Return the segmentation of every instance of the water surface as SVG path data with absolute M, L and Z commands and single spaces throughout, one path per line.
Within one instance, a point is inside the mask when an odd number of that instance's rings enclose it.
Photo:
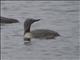
M 80 10 L 79 9 L 80 4 L 79 4 L 80 2 L 74 1 L 5 1 L 1 2 L 1 16 L 13 18 L 17 19 L 21 22 L 20 23 L 10 24 L 6 24 L 2 26 L 1 27 L 1 59 L 4 60 L 79 60 L 79 52 L 80 54 L 79 49 L 80 45 L 79 44 L 79 14 Z M 42 20 L 38 22 L 33 24 L 31 28 L 31 30 L 40 29 L 48 29 L 53 30 L 58 32 L 61 36 L 56 38 L 57 39 L 48 40 L 32 39 L 30 44 L 26 45 L 24 44 L 23 35 L 24 30 L 23 26 L 23 22 L 24 22 L 26 18 L 39 18 Z

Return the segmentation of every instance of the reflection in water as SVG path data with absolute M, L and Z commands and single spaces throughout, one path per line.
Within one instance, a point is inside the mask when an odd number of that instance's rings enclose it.
M 28 46 L 31 45 L 32 45 L 31 42 L 32 41 L 24 41 L 24 45 Z

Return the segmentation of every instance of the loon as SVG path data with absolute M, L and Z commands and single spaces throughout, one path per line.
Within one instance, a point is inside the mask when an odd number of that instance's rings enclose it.
M 57 32 L 49 30 L 43 29 L 39 29 L 31 31 L 30 30 L 31 24 L 35 22 L 40 21 L 40 19 L 37 19 L 30 18 L 26 19 L 26 21 L 24 23 L 24 41 L 29 41 L 30 43 L 31 39 L 31 38 L 35 38 L 44 39 L 53 39 L 58 36 L 59 36 L 61 35 L 57 33 Z
M 8 18 L 0 16 L 0 23 L 5 23 L 7 24 L 12 23 L 16 23 L 20 22 L 16 19 Z

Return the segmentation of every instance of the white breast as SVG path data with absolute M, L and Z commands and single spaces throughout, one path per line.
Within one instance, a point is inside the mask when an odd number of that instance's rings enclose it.
M 24 37 L 25 38 L 32 38 L 32 36 L 30 32 L 29 32 L 25 34 Z

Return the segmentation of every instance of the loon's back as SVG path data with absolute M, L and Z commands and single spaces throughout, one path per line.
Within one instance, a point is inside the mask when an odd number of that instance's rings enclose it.
M 0 16 L 0 23 L 18 23 L 19 21 L 17 19 L 9 18 L 4 17 Z
M 37 29 L 39 30 L 35 30 L 31 31 L 32 37 L 34 38 L 47 39 L 53 39 L 58 36 L 60 36 L 57 32 L 49 30 L 43 29 Z

